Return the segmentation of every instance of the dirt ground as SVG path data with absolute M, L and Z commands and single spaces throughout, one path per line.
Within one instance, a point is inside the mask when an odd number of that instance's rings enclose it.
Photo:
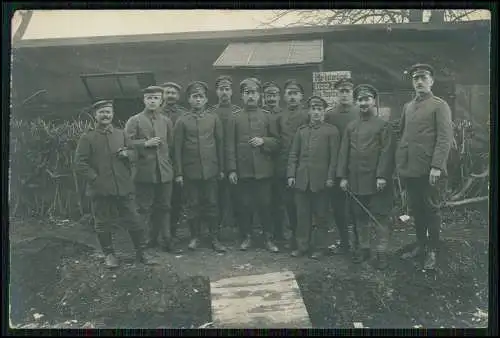
M 423 272 L 414 265 L 399 258 L 400 251 L 416 239 L 411 224 L 398 223 L 394 225 L 392 235 L 390 267 L 382 272 L 373 268 L 369 262 L 354 266 L 349 257 L 325 257 L 320 261 L 313 261 L 307 258 L 291 258 L 286 251 L 276 254 L 267 253 L 259 242 L 248 253 L 237 250 L 236 235 L 234 229 L 224 229 L 223 240 L 231 247 L 227 254 L 215 254 L 206 243 L 199 251 L 173 255 L 157 251 L 150 252 L 158 264 L 153 266 L 136 265 L 133 261 L 134 250 L 126 233 L 120 229 L 116 229 L 115 246 L 123 266 L 114 270 L 103 269 L 102 258 L 94 233 L 88 224 L 59 220 L 10 220 L 11 267 L 10 271 L 11 325 L 26 328 L 59 327 L 70 328 L 195 328 L 211 322 L 210 295 L 210 280 L 239 275 L 256 274 L 289 270 L 294 272 L 313 325 L 317 328 L 352 328 L 354 322 L 361 322 L 365 328 L 422 327 L 431 328 L 448 327 L 463 328 L 487 326 L 488 298 L 488 227 L 476 211 L 463 210 L 445 214 L 442 234 L 443 248 L 439 257 L 439 268 L 435 273 Z M 182 246 L 187 247 L 188 231 L 183 227 L 180 232 Z M 327 239 L 334 244 L 336 236 L 333 230 Z

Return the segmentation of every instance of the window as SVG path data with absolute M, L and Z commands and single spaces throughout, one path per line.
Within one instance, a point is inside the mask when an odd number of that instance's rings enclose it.
M 84 74 L 80 76 L 88 94 L 92 101 L 100 99 L 106 99 L 129 98 L 137 97 L 141 95 L 141 90 L 146 87 L 155 84 L 154 74 L 150 72 L 122 72 L 119 73 Z

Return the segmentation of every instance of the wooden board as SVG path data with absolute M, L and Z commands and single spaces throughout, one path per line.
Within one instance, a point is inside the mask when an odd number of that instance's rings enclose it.
M 312 328 L 309 316 L 293 273 L 288 271 L 284 272 L 272 273 L 259 275 L 243 276 L 227 278 L 211 283 L 212 314 L 214 326 L 218 328 Z

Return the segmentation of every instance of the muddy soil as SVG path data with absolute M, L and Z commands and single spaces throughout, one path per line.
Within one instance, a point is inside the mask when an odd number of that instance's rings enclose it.
M 480 220 L 471 222 L 472 216 L 459 214 L 448 216 L 442 232 L 443 247 L 439 260 L 440 269 L 435 273 L 423 272 L 413 264 L 399 258 L 400 249 L 416 240 L 410 224 L 394 224 L 393 231 L 390 267 L 381 273 L 369 264 L 353 265 L 348 257 L 325 257 L 320 262 L 304 258 L 292 259 L 286 251 L 272 256 L 256 241 L 256 247 L 246 253 L 238 250 L 235 229 L 225 229 L 223 238 L 232 250 L 224 255 L 214 254 L 207 243 L 196 252 L 176 256 L 160 252 L 153 253 L 159 265 L 148 267 L 133 264 L 133 250 L 130 240 L 124 231 L 117 231 L 114 241 L 123 266 L 115 270 L 104 269 L 94 233 L 89 225 L 63 221 L 12 220 L 10 226 L 11 254 L 11 321 L 15 324 L 33 328 L 48 327 L 81 328 L 194 328 L 211 321 L 209 281 L 230 276 L 273 272 L 287 270 L 294 272 L 314 327 L 341 328 L 352 328 L 354 322 L 361 322 L 366 327 L 413 327 L 419 325 L 426 327 L 484 327 L 487 323 L 488 295 L 488 275 L 487 226 Z M 180 229 L 181 245 L 186 247 L 189 235 L 185 227 Z M 328 234 L 332 243 L 335 239 L 335 231 Z

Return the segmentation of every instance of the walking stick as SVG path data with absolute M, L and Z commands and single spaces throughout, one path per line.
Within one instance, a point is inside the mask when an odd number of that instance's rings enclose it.
M 381 226 L 380 224 L 370 211 L 366 208 L 363 204 L 353 193 L 348 187 L 346 190 L 346 191 L 349 195 L 365 212 L 370 218 L 377 226 Z

